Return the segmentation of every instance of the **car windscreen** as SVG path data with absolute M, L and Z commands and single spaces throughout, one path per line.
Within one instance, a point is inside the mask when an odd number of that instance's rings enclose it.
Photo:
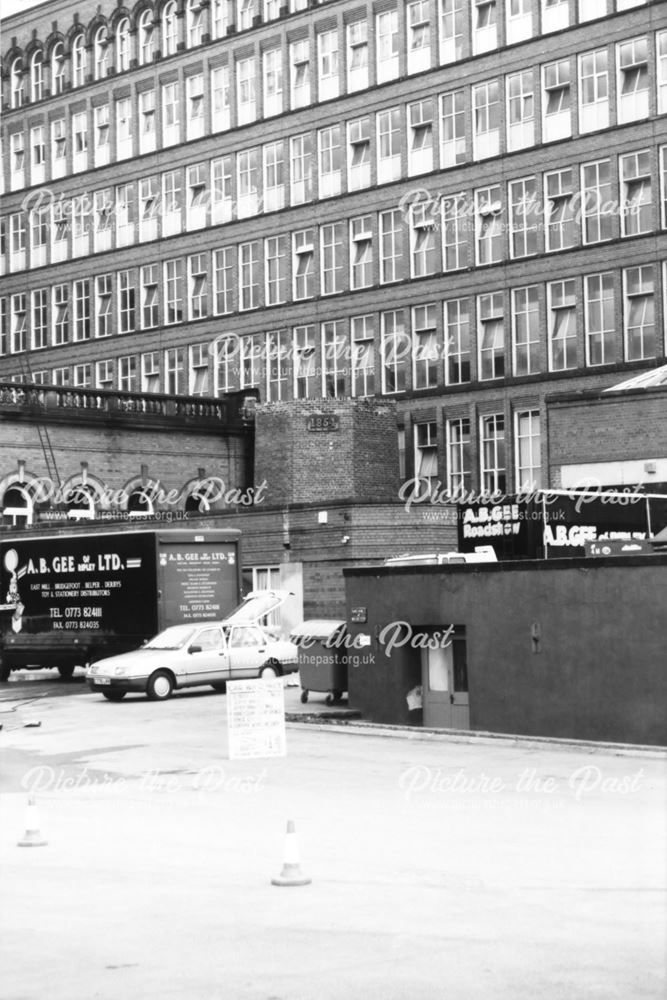
M 192 636 L 195 630 L 192 626 L 184 625 L 179 625 L 168 628 L 154 637 L 146 644 L 144 648 L 153 649 L 176 649 L 180 648 L 187 643 Z

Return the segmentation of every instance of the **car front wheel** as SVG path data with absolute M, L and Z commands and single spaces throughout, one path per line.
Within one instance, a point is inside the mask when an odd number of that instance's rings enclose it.
M 150 700 L 166 700 L 171 696 L 174 686 L 173 681 L 169 673 L 165 671 L 157 671 L 151 675 L 147 683 L 147 695 Z

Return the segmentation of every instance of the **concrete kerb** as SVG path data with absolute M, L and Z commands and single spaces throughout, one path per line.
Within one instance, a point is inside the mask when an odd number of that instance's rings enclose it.
M 667 760 L 667 747 L 579 740 L 551 737 L 525 736 L 513 734 L 501 734 L 482 731 L 468 731 L 445 729 L 430 729 L 358 721 L 320 715 L 301 715 L 287 712 L 286 722 L 291 726 L 307 725 L 317 731 L 343 732 L 387 738 L 399 738 L 430 742 L 478 744 L 491 746 L 506 745 L 541 748 L 552 747 L 556 749 L 579 751 L 588 750 L 592 753 L 611 753 L 617 756 L 637 756 Z

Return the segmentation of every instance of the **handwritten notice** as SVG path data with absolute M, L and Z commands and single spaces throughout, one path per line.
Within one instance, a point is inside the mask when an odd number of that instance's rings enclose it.
M 286 755 L 285 709 L 283 684 L 281 679 L 268 680 L 227 681 L 227 706 L 229 759 L 277 757 Z

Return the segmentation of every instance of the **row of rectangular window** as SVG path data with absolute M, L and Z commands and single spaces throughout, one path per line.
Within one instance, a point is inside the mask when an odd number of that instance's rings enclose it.
M 160 322 L 171 324 L 365 288 L 521 258 L 650 233 L 667 226 L 667 144 L 656 151 L 644 149 L 621 154 L 616 161 L 605 159 L 509 181 L 505 192 L 499 185 L 444 196 L 403 199 L 402 207 L 234 245 L 162 263 L 165 308 Z M 29 233 L 25 227 L 25 213 L 15 213 L 0 221 L 0 273 L 10 272 L 133 244 L 138 231 L 140 241 L 157 238 L 182 219 L 179 172 L 162 175 L 162 202 L 160 206 L 157 176 L 115 188 L 115 206 L 110 189 L 31 211 Z M 197 222 L 196 213 L 215 215 L 225 200 L 209 201 L 208 164 L 187 168 L 186 221 Z M 213 189 L 217 191 L 228 157 L 212 162 Z M 159 285 L 158 264 L 153 265 L 155 288 Z M 156 310 L 150 326 L 158 323 L 156 294 Z
M 168 381 L 149 386 L 143 379 L 130 385 L 123 378 L 113 387 L 96 380 L 96 387 L 156 391 L 214 394 L 252 387 L 260 388 L 269 400 L 391 394 L 494 380 L 509 376 L 535 375 L 546 369 L 557 372 L 624 361 L 648 360 L 665 354 L 665 338 L 659 320 L 658 264 L 643 264 L 615 272 L 609 271 L 459 298 L 350 317 L 322 323 L 319 332 L 313 323 L 265 334 L 222 336 L 189 349 L 198 353 L 197 378 L 191 372 L 187 387 Z M 108 336 L 115 321 L 118 332 L 132 332 L 138 313 L 153 320 L 157 315 L 157 286 L 143 286 L 140 305 L 128 272 L 119 273 L 114 307 L 110 274 L 96 277 L 94 291 L 88 278 L 47 289 L 38 289 L 0 300 L 2 316 L 0 354 L 16 354 Z M 667 289 L 667 262 L 663 266 L 663 290 Z
M 542 34 L 546 34 L 613 13 L 645 4 L 645 0 L 598 0 L 579 0 L 576 6 L 565 0 L 506 0 L 503 19 L 502 0 L 408 0 L 403 20 L 396 9 L 377 13 L 374 19 L 358 17 L 340 29 L 346 32 L 345 57 L 348 92 L 457 61 Z M 64 93 L 69 82 L 76 89 L 89 81 L 108 78 L 112 64 L 116 73 L 123 73 L 137 65 L 152 65 L 159 48 L 162 57 L 176 54 L 179 43 L 192 49 L 210 38 L 221 39 L 232 25 L 241 32 L 254 26 L 260 16 L 266 22 L 280 17 L 281 0 L 234 0 L 211 0 L 210 16 L 197 0 L 187 0 L 183 39 L 179 38 L 179 23 L 175 0 L 169 0 L 162 12 L 161 39 L 150 9 L 139 17 L 136 33 L 130 31 L 129 18 L 121 18 L 112 37 L 105 24 L 97 29 L 88 48 L 82 33 L 73 38 L 69 67 L 64 43 L 58 40 L 52 48 L 47 65 L 41 48 L 34 52 L 26 68 L 20 56 L 12 60 L 8 76 L 9 106 L 18 109 L 25 104 L 28 93 L 33 103 L 47 96 L 46 83 L 52 96 Z M 319 30 L 316 21 L 313 28 L 318 39 L 319 86 L 325 100 L 327 82 L 339 85 L 339 29 Z M 306 9 L 307 0 L 291 0 L 291 11 Z M 309 65 L 310 54 L 307 48 L 298 50 L 302 64 Z M 369 52 L 369 34 L 376 53 Z M 371 77 L 368 67 L 375 65 L 375 73 Z
M 508 75 L 503 79 L 495 79 L 376 113 L 375 158 L 371 154 L 371 119 L 363 118 L 347 123 L 347 191 L 491 157 L 548 142 L 648 117 L 652 112 L 649 36 L 642 36 L 616 44 L 616 77 L 609 77 L 610 50 L 606 47 L 578 55 L 576 97 L 570 57 Z M 205 95 L 203 73 L 185 78 L 185 118 L 182 122 L 179 81 L 162 84 L 159 120 L 154 89 L 142 91 L 134 98 L 126 97 L 115 101 L 113 118 L 108 103 L 71 115 L 69 134 L 65 117 L 49 122 L 50 168 L 47 172 L 47 126 L 37 124 L 30 129 L 28 158 L 22 130 L 9 134 L 9 189 L 16 190 L 110 163 L 114 144 L 116 162 L 156 150 L 159 131 L 163 148 L 231 127 L 229 66 L 212 69 L 209 95 Z M 319 198 L 342 193 L 345 128 L 337 126 L 318 132 L 318 155 L 323 158 L 322 144 L 327 134 L 332 177 L 319 184 Z M 255 120 L 257 106 L 252 58 L 236 63 L 236 124 Z M 656 113 L 667 113 L 667 30 L 656 34 Z M 282 85 L 272 81 L 277 71 L 270 59 L 280 51 L 264 52 L 264 115 L 282 112 Z M 309 136 L 309 158 L 316 152 L 313 137 Z M 377 159 L 375 176 L 371 170 L 371 159 Z M 311 188 L 306 200 L 316 197 Z M 332 96 L 329 82 L 324 91 Z
M 469 495 L 477 485 L 481 491 L 507 493 L 510 487 L 508 444 L 506 437 L 506 414 L 497 412 L 478 415 L 476 419 L 468 416 L 444 419 L 443 447 L 438 445 L 438 427 L 436 421 L 419 421 L 413 425 L 412 453 L 414 476 L 419 482 L 413 484 L 412 492 L 415 497 L 428 495 L 426 479 L 437 489 L 445 488 L 450 495 Z M 511 415 L 513 424 L 512 455 L 514 491 L 540 489 L 543 484 L 541 453 L 541 429 L 540 412 L 536 409 L 523 410 L 517 409 Z M 405 430 L 399 433 L 399 453 L 405 449 Z M 478 482 L 473 482 L 475 463 L 477 467 Z

